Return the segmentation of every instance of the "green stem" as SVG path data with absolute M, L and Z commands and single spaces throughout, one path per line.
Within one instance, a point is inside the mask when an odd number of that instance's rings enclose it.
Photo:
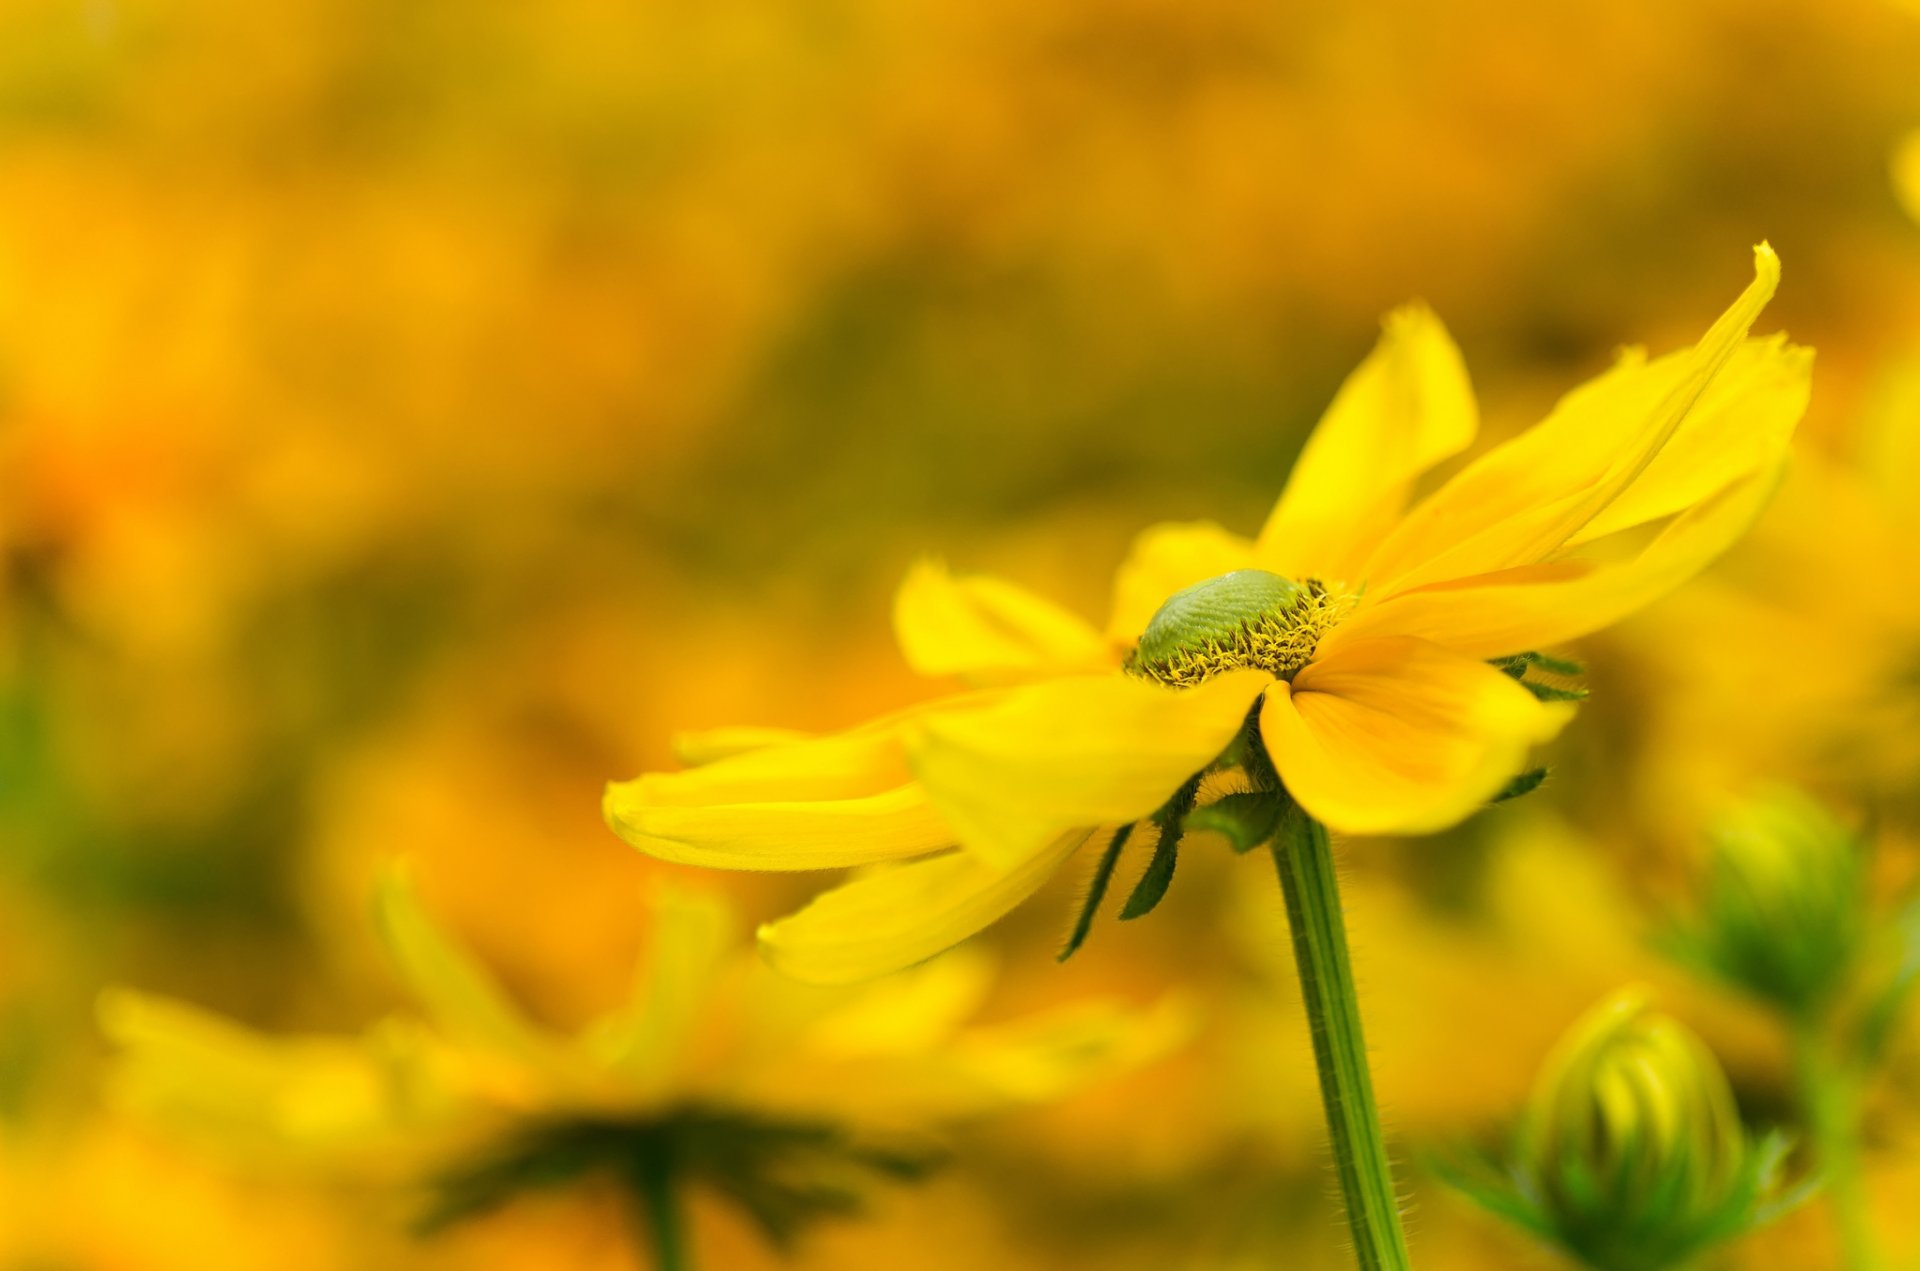
M 1410 1263 L 1367 1061 L 1367 1054 L 1327 829 L 1296 807 L 1290 807 L 1272 849 L 1286 901 L 1302 993 L 1310 1024 L 1324 1108 L 1358 1263 L 1362 1271 L 1406 1271 Z
M 1860 1159 L 1861 1094 L 1856 1074 L 1834 1052 L 1818 1019 L 1796 1021 L 1792 1035 L 1796 1078 L 1812 1144 L 1825 1180 L 1824 1189 L 1837 1227 L 1845 1271 L 1878 1271 L 1882 1265 L 1875 1244 Z
M 663 1147 L 644 1151 L 634 1163 L 634 1184 L 645 1209 L 647 1229 L 652 1241 L 654 1271 L 691 1271 L 692 1261 L 687 1245 L 679 1198 L 676 1191 L 673 1162 L 668 1151 Z

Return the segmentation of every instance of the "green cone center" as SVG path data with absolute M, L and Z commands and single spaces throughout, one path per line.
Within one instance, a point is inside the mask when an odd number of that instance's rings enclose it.
M 1321 637 L 1337 618 L 1337 603 L 1322 583 L 1310 579 L 1300 584 L 1266 570 L 1242 569 L 1195 584 L 1170 597 L 1153 616 L 1127 664 L 1129 671 L 1177 688 L 1195 685 L 1229 669 L 1258 668 L 1289 679 L 1310 660 Z

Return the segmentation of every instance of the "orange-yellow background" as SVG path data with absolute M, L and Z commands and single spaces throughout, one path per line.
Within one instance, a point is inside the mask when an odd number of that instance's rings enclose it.
M 93 997 L 111 982 L 185 995 L 269 1029 L 353 1029 L 395 1000 L 366 923 L 368 881 L 387 857 L 411 855 L 429 901 L 548 1019 L 577 1023 L 625 990 L 648 863 L 599 824 L 600 784 L 666 763 L 674 730 L 736 722 L 831 728 L 922 694 L 888 643 L 888 589 L 918 551 L 1002 572 L 1096 614 L 1131 530 L 1168 517 L 1255 526 L 1316 414 L 1393 303 L 1426 297 L 1463 344 L 1492 434 L 1523 426 L 1624 342 L 1689 340 L 1744 282 L 1749 244 L 1770 237 L 1787 279 L 1765 322 L 1820 350 L 1806 450 L 1844 460 L 1868 386 L 1920 333 L 1920 232 L 1893 195 L 1888 156 L 1920 112 L 1920 15 L 1892 4 L 1707 0 L 1681 5 L 1119 3 L 371 0 L 12 0 L 0 28 L 0 1268 L 122 1269 L 632 1266 L 613 1203 L 595 1192 L 539 1198 L 431 1246 L 387 1230 L 379 1205 L 225 1169 L 101 1108 Z M 1558 1029 L 1616 983 L 1645 977 L 1722 1051 L 1756 1120 L 1790 1118 L 1780 1049 L 1763 1017 L 1645 953 L 1644 930 L 1683 873 L 1709 795 L 1674 774 L 1808 780 L 1852 815 L 1880 817 L 1895 878 L 1915 802 L 1744 741 L 1802 729 L 1767 715 L 1766 686 L 1818 658 L 1851 668 L 1857 641 L 1920 649 L 1920 607 L 1828 601 L 1912 584 L 1896 546 L 1863 568 L 1811 494 L 1716 585 L 1792 596 L 1812 642 L 1768 646 L 1740 684 L 1710 684 L 1723 648 L 1754 659 L 1753 631 L 1729 605 L 1657 614 L 1589 649 L 1597 701 L 1558 752 L 1549 789 L 1440 842 L 1350 845 L 1349 882 L 1380 1085 L 1403 1155 L 1499 1125 Z M 1002 1012 L 1100 990 L 1198 989 L 1213 1021 L 1184 1057 L 966 1138 L 952 1170 L 802 1248 L 813 1267 L 1341 1267 L 1306 1047 L 1266 870 L 1192 850 L 1167 909 L 1146 924 L 1103 924 L 1073 965 L 1052 965 L 1074 881 L 1004 923 Z M 1408 1161 L 1423 1266 L 1548 1265 L 1432 1187 Z M 1891 1089 L 1870 1160 L 1892 1223 L 1913 1176 Z M 1820 1213 L 1809 1210 L 1745 1266 L 1831 1266 Z M 770 1261 L 723 1208 L 699 1210 L 706 1266 Z M 818 880 L 723 878 L 756 918 L 789 910 Z

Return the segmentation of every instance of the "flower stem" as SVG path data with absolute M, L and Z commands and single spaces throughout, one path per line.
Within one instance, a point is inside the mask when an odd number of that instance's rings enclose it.
M 1297 807 L 1289 807 L 1272 848 L 1287 906 L 1302 994 L 1309 1019 L 1325 1113 L 1359 1267 L 1364 1271 L 1406 1271 L 1410 1263 L 1372 1084 L 1337 883 L 1327 829 Z
M 691 1271 L 692 1261 L 687 1246 L 680 1204 L 675 1185 L 675 1172 L 670 1154 L 664 1147 L 642 1152 L 633 1163 L 633 1184 L 645 1208 L 646 1224 L 650 1237 L 654 1271 Z
M 1825 1193 L 1838 1230 L 1844 1271 L 1879 1271 L 1882 1265 L 1875 1245 L 1860 1162 L 1860 1089 L 1855 1073 L 1835 1055 L 1819 1019 L 1805 1018 L 1795 1021 L 1792 1037 L 1796 1078 L 1812 1144 L 1825 1180 Z

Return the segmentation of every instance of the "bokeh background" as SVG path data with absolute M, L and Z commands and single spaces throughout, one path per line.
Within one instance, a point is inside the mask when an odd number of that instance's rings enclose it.
M 185 996 L 274 1032 L 355 1030 L 399 1000 L 367 919 L 373 878 L 405 854 L 429 902 L 544 1019 L 577 1025 L 626 991 L 654 864 L 601 826 L 601 784 L 668 764 L 675 731 L 736 722 L 832 729 L 941 689 L 911 678 L 889 641 L 889 592 L 917 553 L 1008 575 L 1096 617 L 1131 532 L 1161 518 L 1256 528 L 1311 423 L 1395 303 L 1428 299 L 1464 347 L 1493 437 L 1521 428 L 1626 342 L 1666 349 L 1694 338 L 1746 281 L 1752 242 L 1778 247 L 1786 282 L 1763 323 L 1820 351 L 1797 474 L 1749 545 L 1685 595 L 1585 648 L 1595 692 L 1543 791 L 1435 841 L 1350 843 L 1347 879 L 1378 1073 L 1428 1268 L 1552 1265 L 1429 1183 L 1419 1153 L 1500 1126 L 1559 1030 L 1615 985 L 1645 980 L 1722 1053 L 1752 1119 L 1792 1120 L 1783 1047 L 1763 1016 L 1650 953 L 1646 933 L 1680 891 L 1716 803 L 1771 780 L 1804 783 L 1876 834 L 1883 896 L 1900 893 L 1920 822 L 1920 603 L 1910 596 L 1920 524 L 1920 390 L 1920 227 L 1901 210 L 1892 156 L 1920 115 L 1920 13 L 1891 3 L 1698 0 L 1672 5 L 1165 2 L 496 0 L 12 0 L 0 10 L 0 1267 L 12 1270 L 637 1266 L 617 1203 L 590 1188 L 541 1196 L 428 1243 L 361 1196 L 196 1155 L 105 1100 L 95 997 L 113 983 Z M 1177 985 L 1205 1002 L 1205 1027 L 1180 1057 L 963 1135 L 947 1171 L 802 1245 L 802 1267 L 1196 1267 L 1342 1267 L 1307 1047 L 1270 872 L 1220 851 L 1188 851 L 1174 895 L 1150 923 L 1102 926 L 1071 965 L 1051 961 L 1081 880 L 1069 877 L 986 937 L 1004 967 L 990 1015 L 1114 991 L 1146 1004 Z M 1905 1197 L 1920 1180 L 1912 1085 L 1897 1071 L 1875 1102 L 1869 1170 L 1896 1253 L 1920 1256 Z M 1823 1215 L 1809 1209 L 1732 1266 L 1833 1266 Z M 774 1265 L 723 1206 L 699 1208 L 707 1266 Z M 717 878 L 753 918 L 790 911 L 820 879 Z

